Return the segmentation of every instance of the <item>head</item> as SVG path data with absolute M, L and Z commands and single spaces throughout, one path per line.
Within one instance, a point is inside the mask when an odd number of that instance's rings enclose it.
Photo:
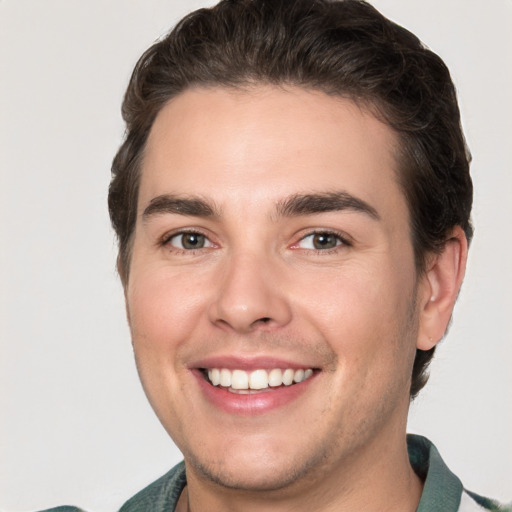
M 124 100 L 123 113 L 127 126 L 126 138 L 114 160 L 108 207 L 119 239 L 119 270 L 124 286 L 137 367 L 148 398 L 161 421 L 185 455 L 189 473 L 229 487 L 248 490 L 286 489 L 323 469 L 324 476 L 357 467 L 360 461 L 390 448 L 405 428 L 409 401 L 425 384 L 427 367 L 437 341 L 444 335 L 462 277 L 470 229 L 471 181 L 454 88 L 445 65 L 413 35 L 387 20 L 364 1 L 221 1 L 215 8 L 196 11 L 184 19 L 168 36 L 151 47 L 137 63 Z M 232 390 L 262 385 L 266 391 L 240 393 Z M 301 433 L 290 434 L 289 423 L 302 422 Z M 292 373 L 298 382 L 287 387 Z M 279 382 L 272 388 L 271 373 Z
M 472 235 L 470 213 L 472 201 L 472 185 L 469 173 L 469 155 L 461 129 L 455 89 L 448 70 L 440 58 L 428 49 L 411 33 L 385 18 L 367 3 L 356 0 L 332 2 L 326 0 L 268 1 L 241 0 L 236 2 L 222 1 L 212 9 L 201 9 L 184 18 L 170 34 L 147 50 L 136 65 L 124 99 L 123 116 L 127 126 L 126 137 L 113 162 L 109 201 L 111 219 L 119 241 L 118 269 L 124 285 L 129 281 L 131 253 L 138 201 L 141 167 L 147 140 L 156 116 L 169 101 L 191 88 L 216 86 L 231 89 L 242 89 L 256 84 L 297 87 L 351 100 L 371 112 L 396 132 L 399 142 L 397 153 L 397 177 L 409 209 L 410 231 L 418 274 L 424 272 L 429 256 L 441 252 L 452 228 L 459 225 L 470 242 Z M 434 352 L 435 347 L 428 350 L 417 350 L 410 393 L 413 399 L 426 382 L 428 366 Z

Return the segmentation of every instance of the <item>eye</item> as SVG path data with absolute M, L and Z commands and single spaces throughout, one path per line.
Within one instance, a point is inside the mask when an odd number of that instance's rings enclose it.
M 324 250 L 334 249 L 336 247 L 346 243 L 344 241 L 339 235 L 329 232 L 316 232 L 308 235 L 301 239 L 297 245 L 301 249 Z
M 167 244 L 171 245 L 173 247 L 183 250 L 195 250 L 213 246 L 212 242 L 204 235 L 200 233 L 194 232 L 184 232 L 172 236 L 167 240 Z

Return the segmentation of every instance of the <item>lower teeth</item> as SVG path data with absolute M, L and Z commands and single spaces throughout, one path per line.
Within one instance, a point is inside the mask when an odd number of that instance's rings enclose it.
M 289 386 L 283 385 L 275 387 L 270 387 L 259 389 L 236 389 L 231 387 L 219 386 L 214 386 L 219 388 L 235 394 L 253 394 L 265 392 L 269 392 L 283 388 L 293 386 L 295 383 Z
M 272 389 L 277 389 L 275 388 L 266 388 L 258 390 L 246 389 L 234 389 L 230 387 L 231 388 L 221 388 L 226 390 L 231 393 L 238 394 L 253 394 L 272 391 Z

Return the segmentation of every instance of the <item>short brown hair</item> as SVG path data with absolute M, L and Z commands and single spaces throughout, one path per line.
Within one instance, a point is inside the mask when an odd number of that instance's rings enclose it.
M 423 272 L 427 254 L 441 251 L 452 227 L 461 226 L 470 242 L 473 232 L 470 220 L 472 201 L 472 184 L 469 172 L 469 154 L 461 128 L 455 89 L 446 66 L 438 56 L 426 48 L 415 35 L 387 19 L 368 3 L 357 0 L 223 0 L 212 8 L 198 10 L 188 15 L 164 38 L 149 48 L 136 64 L 124 98 L 122 110 L 127 129 L 125 139 L 114 159 L 109 194 L 109 212 L 119 243 L 118 269 L 124 283 L 128 281 L 132 235 L 135 228 L 140 167 L 147 138 L 157 114 L 168 101 L 188 88 L 195 86 L 241 87 L 251 84 L 292 85 L 350 98 L 367 106 L 397 133 L 400 140 L 398 178 L 410 210 L 412 240 L 418 272 Z M 434 352 L 417 350 L 412 376 L 411 397 L 415 397 L 428 379 L 427 368 Z

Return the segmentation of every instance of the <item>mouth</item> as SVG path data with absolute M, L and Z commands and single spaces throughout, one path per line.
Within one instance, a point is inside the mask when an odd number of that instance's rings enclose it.
M 252 417 L 263 414 L 274 413 L 278 414 L 280 410 L 289 411 L 294 403 L 300 404 L 305 402 L 298 401 L 299 397 L 310 396 L 322 387 L 314 384 L 322 376 L 322 368 L 304 361 L 300 362 L 291 359 L 260 355 L 250 357 L 238 356 L 231 354 L 222 355 L 218 354 L 190 364 L 191 375 L 195 377 L 201 396 L 214 408 L 215 414 L 221 411 L 230 415 Z
M 235 394 L 253 394 L 271 391 L 296 385 L 312 377 L 314 373 L 314 368 L 283 368 L 257 369 L 250 371 L 246 371 L 242 369 L 212 368 L 202 368 L 201 372 L 205 380 L 213 386 L 218 387 Z

